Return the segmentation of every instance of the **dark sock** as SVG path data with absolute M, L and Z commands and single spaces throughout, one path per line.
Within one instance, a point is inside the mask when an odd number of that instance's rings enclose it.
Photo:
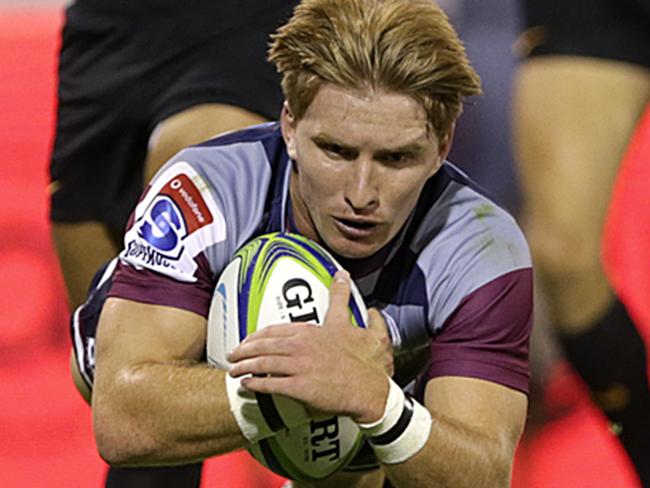
M 108 473 L 106 481 L 106 488 L 199 488 L 201 477 L 201 463 L 182 466 L 164 467 L 130 468 L 120 468 L 110 467 Z
M 600 407 L 612 424 L 612 431 L 617 435 L 633 463 L 644 487 L 650 487 L 650 392 L 648 384 L 646 346 L 622 303 L 617 300 L 604 316 L 583 333 L 571 336 L 564 335 L 560 338 L 567 358 L 586 383 L 596 404 Z

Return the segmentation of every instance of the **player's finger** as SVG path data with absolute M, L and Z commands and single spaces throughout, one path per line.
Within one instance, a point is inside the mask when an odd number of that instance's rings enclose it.
M 348 305 L 350 297 L 350 276 L 348 272 L 344 270 L 339 270 L 335 275 L 330 287 L 329 300 L 329 305 L 327 313 L 324 320 L 324 325 L 340 325 L 349 323 L 348 310 Z
M 230 363 L 258 356 L 271 354 L 276 355 L 288 355 L 291 351 L 286 341 L 281 338 L 271 337 L 273 338 L 258 338 L 254 340 L 243 342 L 227 354 L 227 358 Z
M 248 377 L 242 379 L 242 385 L 249 390 L 260 393 L 277 394 L 281 394 L 290 397 L 294 391 L 292 378 L 276 376 L 266 376 L 262 377 Z
M 241 343 L 244 343 L 264 338 L 275 338 L 290 337 L 296 333 L 302 325 L 301 323 L 289 323 L 287 324 L 279 324 L 269 325 L 261 329 L 246 337 Z
M 234 378 L 248 374 L 257 375 L 265 375 L 288 376 L 295 375 L 299 370 L 294 361 L 290 358 L 286 356 L 260 356 L 236 362 L 230 369 L 228 374 Z
M 378 331 L 384 331 L 388 336 L 388 326 L 382 314 L 378 310 L 374 308 L 370 308 L 368 311 L 368 329 Z

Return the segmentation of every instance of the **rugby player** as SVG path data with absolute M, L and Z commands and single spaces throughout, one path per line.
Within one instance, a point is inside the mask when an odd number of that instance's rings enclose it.
M 380 467 L 369 472 L 341 473 L 324 482 L 348 486 L 508 486 L 515 449 L 525 423 L 529 374 L 528 345 L 532 319 L 532 270 L 527 244 L 514 219 L 482 193 L 471 180 L 446 159 L 465 97 L 480 94 L 480 83 L 453 28 L 439 7 L 429 0 L 305 0 L 273 38 L 269 57 L 281 74 L 285 101 L 279 122 L 260 125 L 219 137 L 179 152 L 157 173 L 131 216 L 121 255 L 99 274 L 90 298 L 74 315 L 78 380 L 92 384 L 94 426 L 99 452 L 109 463 L 120 466 L 189 463 L 245 447 L 249 443 L 273 435 L 261 416 L 256 424 L 240 414 L 238 396 L 244 390 L 285 394 L 304 403 L 312 411 L 348 415 L 361 426 Z M 237 249 L 257 235 L 276 231 L 294 231 L 325 245 L 345 267 L 372 309 L 368 331 L 350 327 L 347 317 L 348 277 L 341 272 L 331 288 L 331 306 L 322 328 L 290 323 L 269 327 L 253 335 L 231 353 L 234 366 L 230 374 L 203 363 L 208 308 L 217 277 Z M 273 376 L 251 378 L 249 373 Z

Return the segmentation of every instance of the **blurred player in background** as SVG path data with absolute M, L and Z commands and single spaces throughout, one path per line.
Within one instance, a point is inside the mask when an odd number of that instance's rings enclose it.
M 67 8 L 59 61 L 58 109 L 56 133 L 51 163 L 51 216 L 54 239 L 72 308 L 83 301 L 94 273 L 101 264 L 116 255 L 121 246 L 126 221 L 147 181 L 163 163 L 179 150 L 220 133 L 276 118 L 281 108 L 282 97 L 277 73 L 266 59 L 269 34 L 288 18 L 297 0 L 200 0 L 189 2 L 166 0 L 76 0 Z M 201 468 L 197 465 L 186 468 L 143 470 L 110 470 L 106 486 L 117 488 L 157 486 L 198 486 Z
M 607 416 L 636 469 L 644 486 L 650 486 L 650 394 L 648 388 L 646 347 L 625 307 L 615 295 L 604 272 L 601 257 L 601 243 L 604 223 L 613 184 L 625 149 L 638 119 L 650 97 L 650 4 L 647 0 L 549 1 L 522 1 L 528 29 L 522 37 L 521 46 L 527 56 L 519 67 L 514 96 L 514 123 L 517 158 L 520 163 L 524 202 L 523 217 L 532 248 L 538 276 L 546 293 L 550 319 L 556 328 L 568 359 L 585 381 L 595 401 Z

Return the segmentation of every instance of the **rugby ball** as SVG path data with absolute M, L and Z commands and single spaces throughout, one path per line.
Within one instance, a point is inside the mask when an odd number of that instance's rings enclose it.
M 209 312 L 207 338 L 207 362 L 223 369 L 229 369 L 230 365 L 225 356 L 248 335 L 269 325 L 293 322 L 308 322 L 321 325 L 329 305 L 329 289 L 334 275 L 341 267 L 329 253 L 317 244 L 297 234 L 275 233 L 257 237 L 240 249 L 223 271 L 216 286 Z M 313 481 L 328 477 L 346 466 L 360 449 L 363 437 L 357 425 L 348 417 L 334 416 L 326 418 L 315 419 L 301 427 L 281 430 L 275 435 L 250 446 L 249 451 L 259 462 L 281 476 L 294 480 Z M 367 310 L 358 289 L 351 282 L 352 290 L 349 306 L 351 322 L 356 326 L 366 328 Z M 275 409 L 276 404 L 283 403 L 285 411 L 288 403 L 298 403 L 281 395 L 255 394 L 266 419 L 265 408 Z

